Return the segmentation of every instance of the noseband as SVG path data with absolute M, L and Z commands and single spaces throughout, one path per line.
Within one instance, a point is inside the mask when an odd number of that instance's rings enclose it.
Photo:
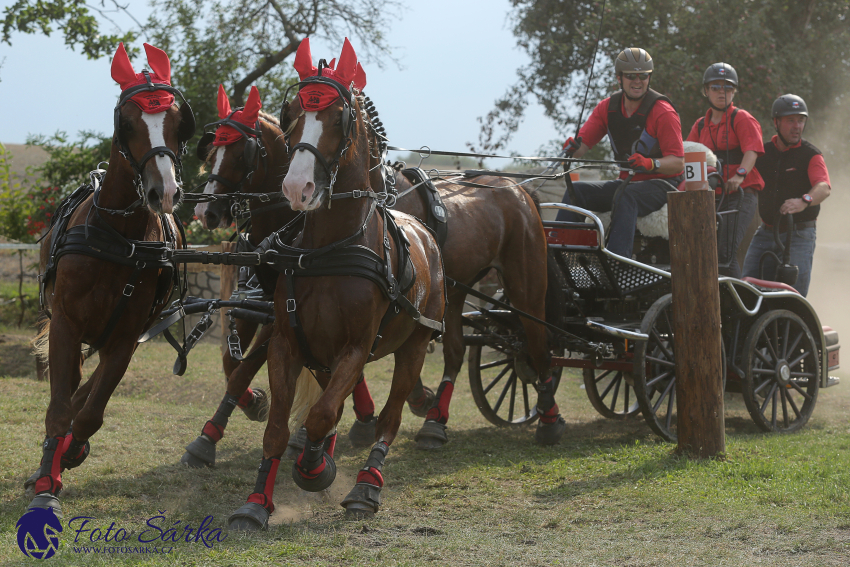
M 182 164 L 180 157 L 185 154 L 188 140 L 194 135 L 195 125 L 194 115 L 184 96 L 178 89 L 163 83 L 153 83 L 147 70 L 143 72 L 147 83 L 129 88 L 122 92 L 114 111 L 114 129 L 119 152 L 131 165 L 135 173 L 134 184 L 140 199 L 123 211 L 126 212 L 138 207 L 147 205 L 147 198 L 143 191 L 142 178 L 142 172 L 147 162 L 155 156 L 169 157 L 174 165 L 178 184 L 182 184 L 181 178 Z M 120 126 L 120 113 L 122 108 L 134 95 L 146 91 L 165 91 L 180 97 L 189 109 L 188 115 L 191 120 L 191 133 L 184 139 L 178 138 L 179 146 L 178 155 L 166 146 L 153 147 L 142 156 L 141 160 L 137 161 L 121 135 Z

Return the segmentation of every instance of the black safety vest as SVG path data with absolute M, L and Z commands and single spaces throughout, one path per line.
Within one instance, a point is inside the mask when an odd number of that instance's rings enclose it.
M 765 186 L 759 197 L 759 213 L 764 222 L 775 225 L 778 220 L 780 207 L 787 199 L 800 198 L 811 190 L 812 186 L 808 176 L 808 167 L 811 159 L 822 152 L 804 139 L 800 146 L 781 152 L 773 142 L 765 143 L 765 153 L 756 159 L 756 167 L 764 180 Z M 794 223 L 817 219 L 821 205 L 811 205 L 804 210 L 794 215 Z
M 657 101 L 663 100 L 673 105 L 668 98 L 649 88 L 638 109 L 629 117 L 625 117 L 621 110 L 622 106 L 623 90 L 619 91 L 610 97 L 608 108 L 608 136 L 616 161 L 626 161 L 632 154 L 637 153 L 650 158 L 659 158 L 664 157 L 657 139 L 650 136 L 646 130 L 646 118 Z

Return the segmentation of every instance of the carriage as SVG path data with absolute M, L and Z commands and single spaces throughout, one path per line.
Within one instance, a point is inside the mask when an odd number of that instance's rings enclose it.
M 634 259 L 616 255 L 605 247 L 605 225 L 596 213 L 561 203 L 545 203 L 543 209 L 564 209 L 584 215 L 586 222 L 544 221 L 549 254 L 546 317 L 551 334 L 552 374 L 558 382 L 563 368 L 582 368 L 584 387 L 593 407 L 605 418 L 621 420 L 642 414 L 650 428 L 663 439 L 673 442 L 677 439 L 675 354 L 669 250 L 665 237 L 640 235 L 636 240 Z M 741 394 L 754 423 L 763 431 L 790 432 L 803 428 L 813 411 L 820 389 L 839 382 L 828 374 L 839 367 L 838 332 L 822 324 L 812 305 L 787 284 L 750 278 L 719 277 L 724 390 Z M 519 314 L 504 296 L 464 313 L 464 322 L 469 332 L 463 336 L 469 349 L 469 379 L 474 399 L 485 418 L 498 426 L 519 425 L 534 421 L 538 415 L 527 394 L 536 376 L 526 370 L 518 357 L 524 343 Z M 718 230 L 729 224 L 729 215 L 718 215 Z

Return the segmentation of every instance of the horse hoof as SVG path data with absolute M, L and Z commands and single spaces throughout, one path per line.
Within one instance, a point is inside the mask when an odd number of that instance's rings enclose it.
M 381 488 L 367 483 L 357 483 L 341 503 L 346 510 L 346 519 L 367 519 L 373 517 L 375 513 L 379 511 L 380 507 L 380 500 Z
M 267 421 L 269 412 L 269 398 L 265 391 L 259 388 L 253 388 L 253 400 L 249 405 L 242 409 L 247 418 L 252 421 L 261 422 Z
M 319 492 L 329 487 L 335 479 L 336 473 L 336 466 L 334 461 L 326 452 L 323 455 L 325 465 L 323 470 L 314 478 L 307 478 L 302 475 L 297 463 L 293 463 L 292 473 L 292 477 L 297 486 L 306 491 L 311 492 Z
M 214 466 L 215 460 L 216 446 L 209 438 L 202 434 L 188 445 L 186 447 L 186 452 L 181 459 L 181 463 L 191 468 L 201 468 Z
M 40 475 L 40 468 L 38 468 L 24 483 L 25 494 L 27 498 L 35 498 L 34 488 L 37 481 Z
M 306 443 L 307 435 L 306 428 L 302 426 L 295 434 L 290 436 L 285 453 L 285 457 L 290 460 L 295 460 L 302 452 Z
M 441 448 L 449 441 L 446 433 L 446 425 L 433 420 L 426 420 L 421 428 L 415 437 L 416 444 L 417 449 L 423 449 L 428 450 Z
M 32 500 L 28 508 L 39 508 L 52 510 L 57 517 L 62 518 L 62 513 L 60 501 L 56 496 L 50 493 L 42 493 L 35 496 Z
M 356 419 L 353 424 L 348 434 L 348 437 L 353 447 L 359 448 L 369 446 L 375 443 L 377 418 L 373 417 L 368 421 L 363 421 Z
M 357 503 L 353 503 L 346 506 L 345 514 L 344 516 L 346 520 L 366 520 L 373 519 L 375 515 L 375 511 L 371 508 L 365 505 Z
M 554 445 L 559 443 L 566 429 L 566 424 L 564 419 L 559 415 L 555 422 L 549 423 L 538 422 L 537 428 L 535 434 L 535 443 L 542 445 Z
M 407 403 L 410 410 L 413 414 L 419 417 L 425 417 L 435 401 L 435 393 L 430 388 L 423 386 L 424 395 L 414 402 L 408 399 Z
M 228 519 L 228 528 L 232 531 L 251 531 L 266 530 L 268 527 L 269 512 L 262 506 L 254 502 L 250 502 L 245 504 L 235 511 Z

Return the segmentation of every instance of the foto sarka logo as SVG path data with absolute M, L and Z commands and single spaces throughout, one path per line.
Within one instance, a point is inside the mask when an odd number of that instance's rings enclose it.
M 51 509 L 31 508 L 17 521 L 17 540 L 19 548 L 26 556 L 36 559 L 46 559 L 51 557 L 57 552 L 59 544 L 59 535 L 63 530 L 60 520 Z

